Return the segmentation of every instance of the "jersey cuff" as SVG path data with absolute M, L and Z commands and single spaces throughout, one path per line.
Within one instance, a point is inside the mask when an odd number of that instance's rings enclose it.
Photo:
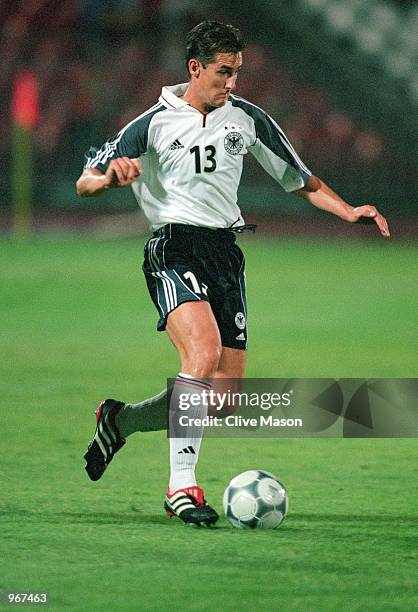
M 97 169 L 103 173 L 104 174 L 105 174 L 109 164 L 105 164 L 97 163 L 93 165 L 89 166 L 87 161 L 83 169 Z
M 289 193 L 296 191 L 303 188 L 307 183 L 311 175 L 305 171 L 299 168 L 297 169 L 292 166 L 288 166 L 282 181 L 281 180 L 281 184 L 284 190 Z

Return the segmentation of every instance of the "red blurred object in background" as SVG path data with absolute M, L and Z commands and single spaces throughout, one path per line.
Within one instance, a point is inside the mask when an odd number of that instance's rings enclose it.
M 11 109 L 12 120 L 27 129 L 33 129 L 39 119 L 39 92 L 38 83 L 35 74 L 29 70 L 24 70 L 16 75 L 12 100 Z

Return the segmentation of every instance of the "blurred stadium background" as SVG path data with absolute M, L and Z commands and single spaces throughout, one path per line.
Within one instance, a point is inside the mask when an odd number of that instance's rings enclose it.
M 187 80 L 182 58 L 184 33 L 207 16 L 235 24 L 242 29 L 248 44 L 244 69 L 238 82 L 238 93 L 269 111 L 282 126 L 305 163 L 342 195 L 355 204 L 372 201 L 395 223 L 404 218 L 400 234 L 411 231 L 416 208 L 415 136 L 414 131 L 418 94 L 417 49 L 418 5 L 410 0 L 261 0 L 236 3 L 216 0 L 77 0 L 0 0 L 0 108 L 3 120 L 0 148 L 1 229 L 11 228 L 13 203 L 25 197 L 25 190 L 31 192 L 35 225 L 39 227 L 96 227 L 98 215 L 138 211 L 130 190 L 115 190 L 98 199 L 79 199 L 73 186 L 82 168 L 84 151 L 91 145 L 98 145 L 155 102 L 163 85 Z M 268 217 L 270 223 L 274 214 L 307 231 L 322 223 L 332 224 L 304 203 L 287 194 L 251 159 L 247 159 L 239 200 L 246 216 Z M 21 162 L 22 134 L 14 126 L 13 96 L 22 74 L 36 78 L 40 105 L 29 120 L 33 146 L 30 170 L 33 186 L 24 179 L 27 170 Z M 301 216 L 312 216 L 309 225 L 296 222 Z M 336 222 L 340 232 L 350 234 L 346 224 Z

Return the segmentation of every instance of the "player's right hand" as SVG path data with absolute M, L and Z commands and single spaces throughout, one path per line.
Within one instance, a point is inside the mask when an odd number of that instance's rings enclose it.
M 125 187 L 130 185 L 141 175 L 141 166 L 140 159 L 131 159 L 127 157 L 119 157 L 121 158 L 116 158 L 111 161 L 106 171 L 104 187 L 106 188 L 113 187 Z

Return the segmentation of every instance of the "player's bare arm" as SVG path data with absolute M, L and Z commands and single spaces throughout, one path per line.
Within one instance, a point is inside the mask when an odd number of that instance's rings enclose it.
M 334 214 L 349 222 L 356 222 L 363 218 L 371 220 L 375 222 L 382 236 L 389 237 L 390 233 L 387 221 L 375 207 L 371 205 L 364 205 L 357 207 L 353 207 L 346 202 L 339 196 L 320 179 L 315 176 L 310 176 L 306 186 L 294 192 L 296 195 L 305 199 L 316 207 Z
M 104 174 L 96 168 L 85 168 L 83 172 L 76 183 L 76 187 L 78 195 L 86 197 L 97 196 L 105 190 L 114 187 L 126 187 L 131 185 L 141 174 L 141 167 L 139 159 L 131 159 L 127 157 L 120 157 L 112 160 Z

